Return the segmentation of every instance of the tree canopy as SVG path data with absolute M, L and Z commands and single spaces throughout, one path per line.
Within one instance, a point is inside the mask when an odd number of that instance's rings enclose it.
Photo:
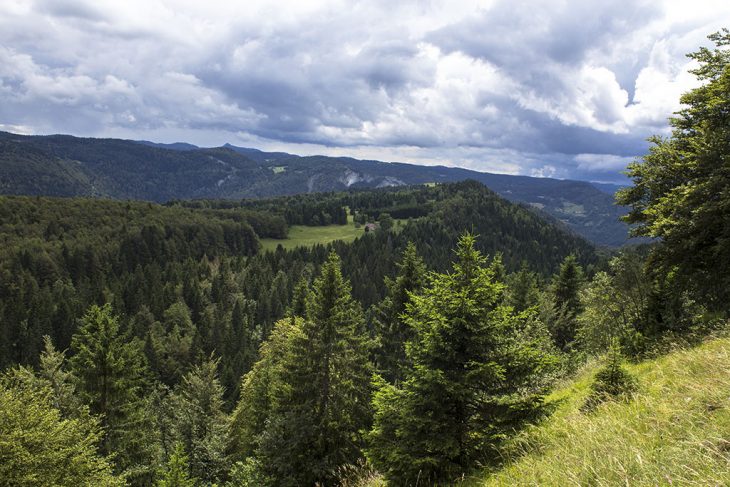
M 617 200 L 619 204 L 631 206 L 631 211 L 625 220 L 635 225 L 633 234 L 660 239 L 660 243 L 653 255 L 653 263 L 666 274 L 673 274 L 679 277 L 679 283 L 701 295 L 713 307 L 726 309 L 730 299 L 730 275 L 726 271 L 730 264 L 730 51 L 730 31 L 724 29 L 708 37 L 715 45 L 713 49 L 703 47 L 688 56 L 699 64 L 692 72 L 702 84 L 681 96 L 682 107 L 669 121 L 673 129 L 670 138 L 652 137 L 650 151 L 640 161 L 630 164 L 627 173 L 633 180 L 633 186 L 618 193 Z

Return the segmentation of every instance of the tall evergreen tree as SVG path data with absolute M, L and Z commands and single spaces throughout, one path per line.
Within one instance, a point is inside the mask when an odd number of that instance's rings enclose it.
M 173 427 L 188 455 L 191 475 L 206 483 L 214 483 L 223 479 L 229 466 L 225 452 L 228 426 L 228 419 L 223 410 L 223 389 L 218 379 L 217 369 L 219 361 L 211 358 L 196 366 L 185 375 L 173 394 L 172 402 L 174 418 Z
M 530 271 L 524 260 L 519 271 L 507 277 L 506 281 L 508 286 L 506 293 L 506 303 L 514 308 L 518 312 L 524 311 L 531 307 L 539 305 L 540 299 L 540 291 L 538 285 L 536 273 Z
M 52 392 L 52 402 L 53 406 L 61 411 L 64 416 L 69 417 L 73 417 L 78 415 L 82 406 L 76 391 L 77 380 L 70 371 L 65 370 L 65 353 L 56 350 L 51 341 L 50 337 L 44 336 L 44 350 L 40 356 L 39 375 L 42 379 L 46 380 L 50 387 Z
M 417 292 L 422 288 L 426 275 L 425 265 L 418 255 L 414 244 L 409 242 L 398 265 L 398 274 L 395 279 L 386 278 L 385 283 L 387 290 L 387 294 L 383 301 L 375 307 L 373 320 L 375 332 L 378 342 L 376 357 L 378 369 L 385 379 L 391 382 L 400 381 L 403 376 L 402 371 L 406 363 L 405 343 L 412 338 L 413 330 L 405 321 L 402 316 L 410 299 L 410 293 Z
M 97 445 L 101 437 L 101 431 L 97 420 L 87 414 L 72 418 L 64 418 L 59 410 L 53 406 L 54 394 L 48 385 L 17 383 L 12 376 L 5 376 L 0 381 L 0 485 L 17 487 L 54 486 L 66 487 L 125 486 L 124 480 L 112 473 L 111 461 L 99 453 Z
M 175 445 L 172 453 L 168 461 L 161 477 L 156 483 L 156 487 L 195 487 L 197 483 L 196 479 L 190 477 L 188 459 L 182 444 L 178 442 Z
M 660 239 L 652 254 L 652 265 L 674 280 L 671 291 L 677 296 L 683 288 L 693 292 L 696 298 L 718 310 L 730 312 L 730 276 L 727 271 L 730 266 L 730 247 L 728 243 L 730 223 L 730 160 L 730 124 L 727 119 L 730 105 L 730 30 L 725 29 L 709 36 L 716 48 L 703 47 L 687 56 L 697 62 L 697 67 L 690 71 L 700 81 L 699 86 L 681 95 L 682 108 L 669 121 L 673 129 L 670 138 L 656 136 L 650 139 L 652 146 L 642 160 L 629 165 L 627 173 L 634 185 L 617 193 L 617 202 L 632 208 L 625 220 L 633 226 L 633 234 Z
M 554 327 L 550 330 L 557 346 L 562 349 L 566 349 L 575 339 L 577 328 L 576 318 L 582 309 L 579 293 L 582 287 L 584 280 L 582 267 L 578 263 L 575 255 L 571 254 L 565 258 L 553 283 L 553 294 L 557 311 L 559 315 L 558 319 L 554 321 Z
M 360 307 L 351 297 L 349 284 L 341 274 L 339 257 L 333 252 L 322 268 L 321 276 L 315 280 L 306 311 L 306 320 L 287 319 L 293 329 L 287 332 L 285 325 L 279 324 L 273 336 L 286 346 L 278 360 L 267 354 L 262 358 L 270 363 L 267 368 L 258 363 L 247 377 L 243 387 L 245 399 L 252 394 L 261 410 L 240 404 L 237 413 L 237 431 L 260 432 L 257 436 L 240 439 L 238 447 L 254 446 L 257 463 L 274 485 L 287 486 L 326 484 L 333 482 L 336 471 L 341 466 L 356 462 L 360 457 L 363 444 L 362 432 L 368 427 L 370 419 L 370 379 L 372 368 L 369 362 L 369 340 L 365 332 L 363 315 Z M 256 374 L 270 374 L 266 383 Z
M 514 315 L 512 309 L 502 304 L 504 285 L 494 280 L 495 270 L 474 247 L 475 238 L 467 234 L 460 239 L 451 273 L 432 275 L 422 294 L 413 296 L 406 307 L 406 321 L 417 333 L 407 347 L 408 357 L 413 363 L 401 388 L 381 382 L 374 400 L 376 413 L 368 451 L 369 460 L 395 485 L 408 485 L 417 481 L 425 483 L 448 482 L 472 468 L 479 461 L 490 461 L 494 446 L 509 432 L 540 409 L 545 386 L 542 376 L 554 362 L 543 350 L 539 337 L 531 336 L 524 315 Z
M 144 396 L 146 390 L 148 373 L 139 342 L 121 333 L 118 318 L 113 315 L 111 307 L 107 304 L 101 307 L 94 305 L 88 309 L 77 332 L 72 339 L 72 356 L 70 360 L 72 371 L 79 380 L 79 390 L 82 400 L 89 405 L 91 412 L 100 416 L 104 432 L 101 451 L 106 454 L 114 454 L 119 469 L 124 470 L 134 482 L 147 483 L 152 474 L 151 466 L 155 453 L 151 433 L 150 420 L 147 414 Z

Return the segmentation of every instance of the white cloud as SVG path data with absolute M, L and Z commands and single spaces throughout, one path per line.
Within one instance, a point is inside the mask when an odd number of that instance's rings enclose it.
M 552 174 L 558 177 L 610 178 L 625 158 L 640 153 L 649 134 L 667 131 L 666 118 L 678 108 L 678 95 L 695 85 L 685 53 L 695 49 L 730 16 L 730 3 L 716 0 L 587 2 L 580 0 L 521 2 L 502 0 L 350 2 L 345 0 L 283 1 L 252 0 L 247 2 L 180 0 L 6 0 L 0 3 L 0 124 L 37 132 L 70 132 L 80 135 L 116 135 L 134 138 L 185 138 L 195 143 L 212 145 L 242 137 L 264 147 L 281 145 L 294 152 L 312 150 L 427 163 L 443 163 L 501 172 Z

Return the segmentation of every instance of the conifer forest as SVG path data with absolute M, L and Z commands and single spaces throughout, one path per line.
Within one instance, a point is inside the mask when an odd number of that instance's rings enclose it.
M 476 179 L 263 194 L 256 198 L 174 197 L 155 200 L 46 193 L 25 190 L 43 178 L 14 172 L 26 189 L 13 191 L 8 174 L 32 163 L 2 166 L 0 205 L 0 486 L 220 486 L 342 487 L 484 485 L 726 485 L 730 482 L 730 388 L 727 337 L 730 297 L 730 32 L 723 30 L 709 36 L 711 44 L 690 54 L 697 86 L 683 94 L 667 135 L 652 137 L 648 151 L 627 166 L 628 183 L 614 195 L 621 226 L 635 238 L 618 247 L 596 243 L 539 205 L 505 198 Z M 675 391 L 696 407 L 691 413 L 670 407 L 676 421 L 692 421 L 675 437 L 654 401 L 671 400 Z M 668 436 L 623 448 L 631 459 L 604 449 L 655 430 Z M 682 386 L 708 373 L 716 374 L 707 388 Z M 562 441 L 583 456 L 581 461 L 557 452 Z M 647 420 L 632 433 L 620 433 L 645 412 Z M 173 159 L 184 150 L 158 147 L 160 157 Z M 592 425 L 571 437 L 565 428 L 585 421 Z M 64 151 L 62 139 L 48 140 L 57 155 Z M 665 386 L 656 369 L 677 378 Z M 8 148 L 0 161 L 19 160 Z M 290 169 L 275 169 L 256 169 L 272 176 Z

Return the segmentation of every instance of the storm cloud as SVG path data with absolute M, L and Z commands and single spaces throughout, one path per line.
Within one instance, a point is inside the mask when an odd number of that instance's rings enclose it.
M 668 133 L 667 118 L 679 108 L 678 95 L 696 85 L 685 54 L 707 44 L 706 35 L 723 27 L 730 14 L 728 2 L 636 1 L 422 1 L 406 2 L 286 1 L 208 2 L 160 0 L 95 1 L 89 0 L 6 0 L 0 4 L 0 130 L 41 134 L 53 133 L 188 142 L 209 146 L 229 143 L 304 154 L 316 153 L 428 164 L 446 164 L 486 171 L 619 182 L 624 166 L 647 149 L 647 136 Z

